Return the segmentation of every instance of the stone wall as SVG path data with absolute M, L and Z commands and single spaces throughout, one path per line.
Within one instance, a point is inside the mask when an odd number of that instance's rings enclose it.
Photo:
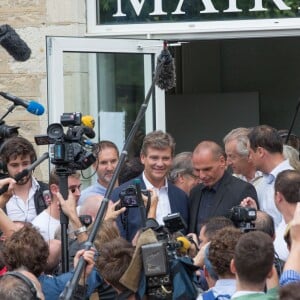
M 4 24 L 8 24 L 13 27 L 20 36 L 28 45 L 32 50 L 31 56 L 26 62 L 19 62 L 15 60 L 8 54 L 4 48 L 0 47 L 0 91 L 8 92 L 19 97 L 26 99 L 32 99 L 42 104 L 46 108 L 46 113 L 42 116 L 38 117 L 29 113 L 22 107 L 18 107 L 4 119 L 6 125 L 13 126 L 20 126 L 19 133 L 34 143 L 34 135 L 39 134 L 45 134 L 48 125 L 47 104 L 47 85 L 46 62 L 46 36 L 83 36 L 86 31 L 86 15 L 85 0 L 0 0 L 0 25 Z M 36 171 L 36 176 L 40 179 L 47 181 L 48 177 L 47 163 L 45 161 Z M 0 97 L 0 119 L 12 103 Z M 37 146 L 36 149 L 39 156 L 48 149 L 46 146 Z

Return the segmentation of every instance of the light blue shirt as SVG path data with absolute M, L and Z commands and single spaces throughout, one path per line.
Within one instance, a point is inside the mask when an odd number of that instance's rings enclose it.
M 256 187 L 258 198 L 259 205 L 261 210 L 266 212 L 272 216 L 274 220 L 275 226 L 276 227 L 279 225 L 282 219 L 282 215 L 281 214 L 278 210 L 275 205 L 274 196 L 274 183 L 277 176 L 281 171 L 286 170 L 292 169 L 294 168 L 290 165 L 288 160 L 284 160 L 271 171 L 270 174 L 264 174 L 264 180 L 261 181 Z
M 231 296 L 235 293 L 236 289 L 236 280 L 234 279 L 219 279 L 218 281 L 217 279 L 215 286 L 211 288 L 215 297 L 215 298 L 220 295 L 227 295 Z M 202 294 L 200 294 L 197 299 L 197 300 L 201 300 L 203 299 Z
M 300 273 L 294 270 L 284 270 L 280 277 L 280 286 L 283 286 L 289 284 L 289 283 L 298 282 L 300 281 Z
M 98 181 L 96 183 L 88 187 L 81 192 L 81 195 L 78 202 L 78 205 L 82 205 L 86 198 L 88 198 L 88 197 L 96 194 L 104 196 L 106 191 L 106 187 L 102 186 Z

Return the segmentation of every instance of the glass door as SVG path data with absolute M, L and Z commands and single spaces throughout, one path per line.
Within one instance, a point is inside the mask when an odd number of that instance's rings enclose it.
M 48 105 L 49 123 L 60 122 L 60 117 L 63 113 L 80 112 L 84 115 L 91 115 L 95 120 L 95 126 L 96 138 L 91 141 L 95 142 L 102 140 L 111 140 L 122 150 L 126 138 L 149 89 L 151 85 L 157 58 L 163 47 L 162 41 L 154 40 L 114 39 L 90 38 L 56 37 L 47 37 L 47 61 L 48 83 Z M 143 137 L 146 133 L 155 129 L 165 130 L 165 96 L 163 91 L 156 87 L 149 103 L 144 120 L 141 122 L 139 131 L 129 152 L 129 156 L 135 156 L 139 154 L 139 148 Z

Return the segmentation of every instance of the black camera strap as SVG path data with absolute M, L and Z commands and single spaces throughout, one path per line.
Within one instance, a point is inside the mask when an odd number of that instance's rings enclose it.
M 148 192 L 148 196 L 146 208 L 146 214 L 147 216 L 150 209 L 151 201 L 151 194 L 149 193 Z
M 121 214 L 120 218 L 121 216 L 121 222 L 124 230 L 126 234 L 126 239 L 129 240 L 128 224 L 128 210 L 127 208 L 123 214 Z

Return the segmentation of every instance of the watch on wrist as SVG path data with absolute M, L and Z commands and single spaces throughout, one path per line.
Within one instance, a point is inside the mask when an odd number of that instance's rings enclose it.
M 87 232 L 87 230 L 86 226 L 83 226 L 79 228 L 75 230 L 74 229 L 74 234 L 76 237 L 80 234 L 84 232 Z

